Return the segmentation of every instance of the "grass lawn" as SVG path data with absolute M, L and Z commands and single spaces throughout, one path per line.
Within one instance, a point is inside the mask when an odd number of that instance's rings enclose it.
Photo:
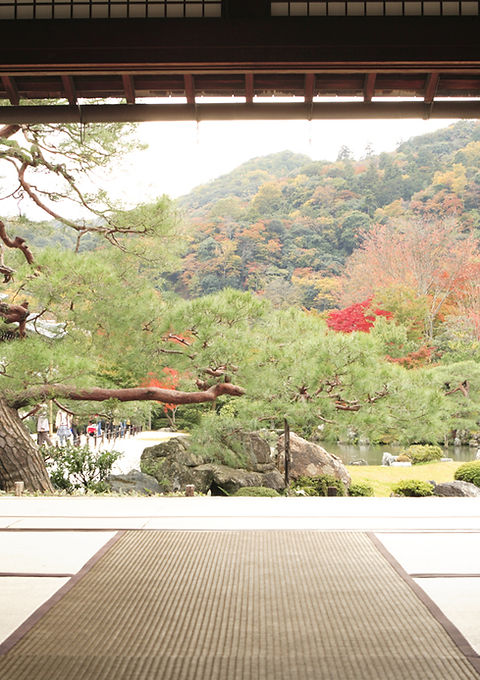
M 353 482 L 367 482 L 373 487 L 375 496 L 389 496 L 392 492 L 392 485 L 400 481 L 413 479 L 425 481 L 429 481 L 433 480 L 438 483 L 450 481 L 453 481 L 455 470 L 463 463 L 459 462 L 436 462 L 434 463 L 419 464 L 408 467 L 374 466 L 347 466 Z

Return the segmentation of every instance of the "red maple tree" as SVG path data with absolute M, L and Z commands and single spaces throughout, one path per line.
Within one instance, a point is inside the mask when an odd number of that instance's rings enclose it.
M 142 385 L 146 387 L 158 387 L 166 389 L 176 389 L 179 381 L 179 372 L 175 369 L 166 367 L 161 370 L 165 377 L 161 381 L 155 373 L 149 372 L 146 379 Z M 169 411 L 175 411 L 179 404 L 165 403 L 163 405 L 164 411 L 167 416 Z
M 356 331 L 369 332 L 374 325 L 377 318 L 382 316 L 388 319 L 392 318 L 393 314 L 388 311 L 380 309 L 371 309 L 372 299 L 371 297 L 362 302 L 354 304 L 344 309 L 331 311 L 327 317 L 326 321 L 329 328 L 338 332 L 349 333 Z

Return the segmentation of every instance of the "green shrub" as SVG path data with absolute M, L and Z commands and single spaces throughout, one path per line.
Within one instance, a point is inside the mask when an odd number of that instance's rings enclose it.
M 465 463 L 458 467 L 456 471 L 454 476 L 455 480 L 463 481 L 475 484 L 476 486 L 480 487 L 480 461 L 474 461 Z
M 392 489 L 395 494 L 399 496 L 418 497 L 430 496 L 433 495 L 433 485 L 427 482 L 420 480 L 402 480 L 393 486 Z
M 365 482 L 357 482 L 351 484 L 348 490 L 348 495 L 353 497 L 364 496 L 374 496 L 374 491 L 373 487 L 369 484 Z
M 105 480 L 111 472 L 112 466 L 123 453 L 116 451 L 102 451 L 90 448 L 88 444 L 77 447 L 68 442 L 65 447 L 48 447 L 42 446 L 40 450 L 43 456 L 46 467 L 54 487 L 70 493 L 77 489 L 82 489 L 86 491 L 103 492 L 109 489 Z
M 240 439 L 235 439 L 235 434 L 238 429 L 238 421 L 228 416 L 228 408 L 225 416 L 221 415 L 222 409 L 219 416 L 216 412 L 204 414 L 199 424 L 191 431 L 189 440 L 191 452 L 209 462 L 222 464 L 235 468 L 245 468 L 248 458 Z
M 312 477 L 301 476 L 290 485 L 293 490 L 303 490 L 307 496 L 328 496 L 328 487 L 333 487 L 337 489 L 337 495 L 342 496 L 347 496 L 345 485 L 338 479 L 331 475 L 321 475 Z
M 232 495 L 237 496 L 245 496 L 268 497 L 279 497 L 280 495 L 277 491 L 271 488 L 263 487 L 242 487 Z
M 443 452 L 440 446 L 434 445 L 412 445 L 402 452 L 411 460 L 412 464 L 424 463 L 434 461 L 439 461 L 443 456 Z

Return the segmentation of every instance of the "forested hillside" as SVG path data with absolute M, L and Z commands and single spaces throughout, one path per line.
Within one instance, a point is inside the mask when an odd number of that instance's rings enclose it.
M 280 428 L 285 416 L 296 433 L 328 441 L 417 442 L 457 441 L 480 443 L 480 124 L 467 122 L 404 143 L 394 152 L 354 160 L 346 147 L 335 162 L 316 161 L 288 151 L 252 160 L 181 199 L 178 208 L 167 198 L 117 214 L 109 206 L 80 225 L 64 221 L 33 223 L 23 218 L 6 221 L 3 243 L 9 247 L 3 267 L 1 397 L 31 386 L 42 401 L 54 390 L 75 402 L 81 398 L 67 386 L 74 380 L 80 387 L 177 389 L 182 393 L 197 390 L 209 400 L 213 389 L 233 396 L 218 397 L 215 410 L 199 403 L 184 409 L 179 398 L 153 406 L 153 415 L 186 428 L 199 447 L 213 456 L 225 434 L 240 429 Z M 113 400 L 110 413 L 130 414 Z M 144 419 L 148 412 L 133 406 L 131 413 Z M 93 413 L 87 403 L 83 415 Z
M 338 306 L 341 278 L 347 259 L 364 243 L 365 235 L 373 225 L 385 225 L 403 220 L 437 221 L 453 218 L 459 231 L 478 233 L 480 226 L 480 123 L 460 122 L 443 130 L 418 137 L 401 144 L 395 152 L 367 156 L 359 161 L 353 160 L 348 149 L 343 147 L 336 162 L 314 161 L 305 156 L 287 151 L 249 161 L 232 172 L 196 189 L 179 201 L 189 228 L 188 249 L 174 281 L 177 291 L 188 297 L 196 297 L 229 287 L 259 292 L 278 306 L 292 304 L 322 310 Z

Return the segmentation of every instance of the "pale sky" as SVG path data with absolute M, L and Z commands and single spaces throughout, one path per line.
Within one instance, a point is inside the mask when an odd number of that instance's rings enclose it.
M 315 160 L 335 160 L 342 145 L 348 146 L 356 159 L 363 157 L 368 144 L 375 154 L 394 150 L 399 143 L 412 137 L 446 127 L 456 121 L 450 120 L 410 120 L 310 121 L 235 121 L 213 122 L 156 122 L 139 124 L 137 130 L 140 141 L 149 145 L 147 150 L 133 153 L 112 169 L 105 187 L 112 197 L 123 201 L 124 207 L 130 208 L 140 203 L 150 202 L 164 193 L 175 198 L 187 193 L 195 187 L 228 172 L 252 158 L 286 150 L 305 154 Z M 17 203 L 13 198 L 2 202 L 2 214 L 14 216 L 20 210 L 32 219 L 45 219 L 46 215 L 27 200 Z M 75 218 L 77 211 L 69 205 L 61 208 L 62 214 Z M 8 193 L 6 186 L 1 189 Z
M 251 158 L 285 150 L 306 154 L 315 160 L 335 160 L 342 145 L 348 146 L 356 159 L 363 157 L 367 144 L 372 146 L 375 153 L 394 150 L 399 143 L 412 137 L 446 127 L 456 121 L 448 120 L 363 120 L 357 121 L 246 121 L 210 122 L 143 123 L 139 125 L 138 131 L 140 139 L 149 145 L 149 149 L 135 154 L 129 158 L 115 171 L 112 184 L 117 196 L 133 202 L 145 202 L 163 193 L 176 197 L 189 192 L 193 188 L 230 171 Z

